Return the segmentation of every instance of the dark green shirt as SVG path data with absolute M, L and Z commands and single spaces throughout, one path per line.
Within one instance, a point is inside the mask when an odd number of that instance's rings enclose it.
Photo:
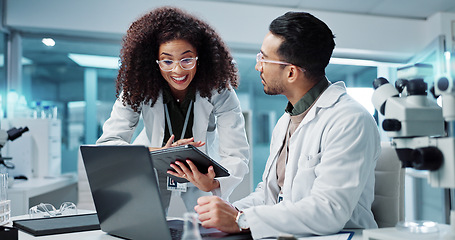
M 194 113 L 195 91 L 194 89 L 190 87 L 184 99 L 181 103 L 178 103 L 171 93 L 169 86 L 163 87 L 163 103 L 167 105 L 168 110 L 173 133 L 175 137 L 174 142 L 180 139 L 182 132 L 189 105 L 192 99 L 193 103 L 192 107 L 190 110 L 190 114 L 186 130 L 183 138 L 189 138 L 193 137 L 192 129 L 193 127 Z M 165 120 L 165 132 L 162 146 L 164 146 L 170 137 L 169 127 L 166 119 Z M 164 117 L 166 118 L 166 113 Z
M 293 106 L 289 101 L 285 110 L 288 113 L 292 116 L 295 116 L 300 114 L 306 111 L 315 101 L 320 95 L 329 85 L 329 81 L 325 79 L 321 80 L 308 91 L 294 106 Z

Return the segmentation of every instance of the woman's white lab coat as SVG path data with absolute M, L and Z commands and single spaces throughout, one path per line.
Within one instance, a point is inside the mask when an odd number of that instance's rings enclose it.
M 277 203 L 278 188 L 276 170 L 276 163 L 280 148 L 283 142 L 290 118 L 289 114 L 285 113 L 279 120 L 273 132 L 269 156 L 261 182 L 255 191 L 245 198 L 234 203 L 236 207 L 243 210 L 254 238 L 260 238 L 279 235 L 283 233 L 298 235 L 313 234 L 321 235 L 338 232 L 345 227 L 352 228 L 373 228 L 377 227 L 370 207 L 374 197 L 374 170 L 380 151 L 380 140 L 376 124 L 372 117 L 365 109 L 346 94 L 344 83 L 340 82 L 329 86 L 310 110 L 290 139 L 288 162 L 286 166 L 283 190 L 283 201 Z
M 220 183 L 220 188 L 212 191 L 213 194 L 226 199 L 240 182 L 248 171 L 249 147 L 246 136 L 244 119 L 241 110 L 239 101 L 234 90 L 230 90 L 225 89 L 220 93 L 214 90 L 211 100 L 202 97 L 196 92 L 196 99 L 194 103 L 194 119 L 192 131 L 193 131 L 194 141 L 202 141 L 207 143 L 199 148 L 216 160 L 229 171 L 230 177 L 217 178 Z M 165 127 L 164 107 L 162 94 L 152 108 L 150 105 L 142 105 L 139 112 L 134 112 L 130 106 L 124 106 L 120 98 L 115 101 L 110 118 L 104 123 L 102 136 L 98 139 L 97 144 L 130 144 L 141 114 L 144 122 L 144 128 L 138 139 L 134 144 L 140 144 L 152 147 L 161 147 L 163 142 Z

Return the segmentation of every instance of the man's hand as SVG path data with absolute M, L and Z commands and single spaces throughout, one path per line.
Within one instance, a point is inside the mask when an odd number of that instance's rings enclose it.
M 185 164 L 179 161 L 176 161 L 175 164 L 169 164 L 175 171 L 167 171 L 167 173 L 177 177 L 184 178 L 192 183 L 201 190 L 207 192 L 220 187 L 219 181 L 214 179 L 215 175 L 216 175 L 212 166 L 209 167 L 207 174 L 201 173 L 193 163 L 188 158 L 186 161 L 190 168 L 186 167 Z
M 208 228 L 215 228 L 221 231 L 229 233 L 236 233 L 241 232 L 235 220 L 238 213 L 237 209 L 227 202 L 216 196 L 203 196 L 197 200 L 198 205 L 194 207 L 195 211 L 199 214 L 199 219 L 203 227 Z

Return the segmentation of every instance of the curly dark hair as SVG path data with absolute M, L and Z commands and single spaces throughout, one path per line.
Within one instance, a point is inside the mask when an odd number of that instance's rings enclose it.
M 122 48 L 120 54 L 120 65 L 116 83 L 116 94 L 118 98 L 123 91 L 122 99 L 124 105 L 129 104 L 135 112 L 143 104 L 149 104 L 153 106 L 157 100 L 161 90 L 168 84 L 162 76 L 156 62 L 160 45 L 173 40 L 186 40 L 196 48 L 198 55 L 198 69 L 190 85 L 199 92 L 200 96 L 210 98 L 214 89 L 219 92 L 224 89 L 237 88 L 238 84 L 237 68 L 227 47 L 213 28 L 203 21 L 175 7 L 162 7 L 153 10 L 132 23 L 123 39 Z

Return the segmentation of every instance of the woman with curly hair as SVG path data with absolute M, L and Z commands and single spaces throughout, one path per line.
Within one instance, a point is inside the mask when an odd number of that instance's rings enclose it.
M 151 11 L 132 23 L 124 38 L 120 56 L 120 66 L 116 84 L 117 99 L 113 107 L 110 118 L 104 123 L 102 136 L 98 139 L 97 144 L 130 144 L 140 118 L 143 118 L 144 128 L 133 143 L 149 146 L 151 149 L 166 148 L 186 144 L 191 144 L 199 148 L 228 169 L 230 176 L 216 179 L 213 167 L 209 167 L 207 175 L 199 172 L 190 160 L 188 168 L 180 162 L 170 165 L 174 170 L 167 173 L 182 178 L 186 178 L 189 182 L 185 192 L 180 192 L 188 211 L 193 211 L 198 197 L 212 193 L 226 199 L 240 182 L 248 171 L 249 146 L 246 137 L 244 120 L 237 95 L 233 89 L 238 87 L 238 75 L 232 57 L 224 43 L 211 26 L 193 16 L 173 7 L 162 7 Z M 167 210 L 173 186 L 168 185 L 166 173 L 158 172 L 159 181 L 163 203 Z

